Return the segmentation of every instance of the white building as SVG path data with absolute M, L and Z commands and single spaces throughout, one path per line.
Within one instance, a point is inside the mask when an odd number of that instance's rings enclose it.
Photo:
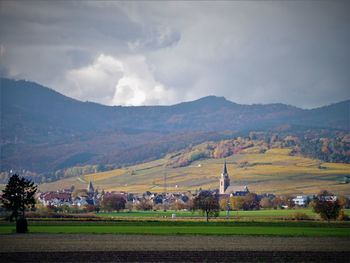
M 291 200 L 293 201 L 295 205 L 300 206 L 306 206 L 308 203 L 308 196 L 302 195 L 298 196 L 297 196 Z

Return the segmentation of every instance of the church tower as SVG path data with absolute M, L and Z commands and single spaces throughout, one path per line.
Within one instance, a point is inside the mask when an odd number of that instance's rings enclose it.
M 223 172 L 221 175 L 220 181 L 220 185 L 219 192 L 220 194 L 224 194 L 226 190 L 230 184 L 230 181 L 229 176 L 227 170 L 226 164 L 226 160 L 225 160 Z
M 94 193 L 95 190 L 91 181 L 90 180 L 88 187 L 87 188 L 87 192 L 90 193 Z

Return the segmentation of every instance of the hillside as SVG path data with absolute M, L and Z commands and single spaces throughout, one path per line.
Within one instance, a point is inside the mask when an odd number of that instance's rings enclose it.
M 335 193 L 348 195 L 350 191 L 350 184 L 341 183 L 344 177 L 349 175 L 350 164 L 326 163 L 314 159 L 291 155 L 291 149 L 285 148 L 276 148 L 268 150 L 260 154 L 257 147 L 250 147 L 226 158 L 231 184 L 241 186 L 247 185 L 251 191 L 259 193 L 290 194 L 314 194 L 325 188 Z M 98 189 L 135 192 L 140 193 L 145 191 L 164 192 L 164 174 L 166 178 L 166 191 L 194 191 L 200 189 L 218 189 L 220 176 L 223 167 L 224 159 L 218 158 L 200 159 L 187 166 L 174 168 L 170 165 L 175 158 L 185 153 L 181 152 L 168 155 L 164 158 L 154 161 L 101 173 L 96 173 L 78 177 L 74 177 L 40 185 L 40 190 L 54 190 L 71 187 L 73 185 L 77 188 L 85 188 L 90 179 Z
M 77 166 L 96 165 L 88 169 L 104 170 L 157 159 L 168 153 L 182 149 L 191 144 L 196 144 L 206 141 L 230 138 L 234 135 L 246 134 L 251 131 L 272 130 L 303 134 L 311 129 L 330 136 L 339 131 L 349 133 L 349 100 L 316 109 L 306 110 L 283 104 L 251 105 L 242 105 L 231 102 L 222 97 L 209 96 L 195 101 L 169 106 L 146 106 L 138 107 L 106 106 L 94 103 L 77 101 L 62 95 L 55 91 L 32 82 L 11 80 L 1 78 L 0 82 L 1 110 L 1 151 L 0 155 L 1 164 L 0 171 L 25 171 L 39 181 L 59 179 L 66 168 Z

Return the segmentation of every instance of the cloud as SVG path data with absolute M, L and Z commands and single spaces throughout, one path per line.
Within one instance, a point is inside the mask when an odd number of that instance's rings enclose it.
M 138 38 L 137 40 L 130 42 L 128 42 L 128 46 L 131 51 L 140 51 L 146 49 L 160 49 L 175 45 L 179 42 L 181 37 L 180 33 L 176 31 L 169 27 L 156 26 L 153 28 L 151 28 L 147 30 L 146 37 L 144 38 Z
M 62 86 L 64 87 L 63 92 L 71 97 L 83 100 L 90 100 L 91 97 L 97 102 L 109 105 L 131 105 L 135 106 L 147 104 L 165 104 L 171 102 L 173 98 L 173 93 L 167 89 L 153 78 L 152 74 L 145 61 L 145 58 L 141 56 L 134 56 L 121 59 L 116 58 L 109 55 L 101 54 L 95 59 L 91 65 L 77 69 L 73 69 L 67 72 L 65 78 L 65 82 Z
M 118 82 L 113 99 L 113 104 L 120 105 L 153 105 L 168 104 L 175 101 L 175 95 L 173 91 L 167 88 L 162 84 L 154 79 L 152 72 L 146 62 L 145 58 L 142 56 L 136 56 L 125 59 L 124 66 L 123 77 Z
M 109 56 L 102 54 L 97 57 L 93 64 L 81 68 L 69 70 L 66 74 L 66 82 L 62 85 L 64 93 L 74 98 L 82 100 L 89 100 L 94 97 L 94 101 L 105 104 L 109 104 L 114 94 L 116 84 L 123 75 L 123 63 Z
M 238 1 L 210 3 L 184 2 L 180 1 L 156 3 L 148 2 L 90 1 L 64 2 L 32 2 L 2 1 L 0 11 L 1 60 L 0 73 L 9 77 L 33 80 L 76 98 L 108 104 L 135 105 L 166 104 L 195 99 L 208 95 L 224 96 L 238 103 L 263 103 L 280 102 L 309 108 L 349 98 L 348 91 L 350 84 L 350 18 L 348 12 L 350 5 L 347 1 L 273 2 L 244 2 Z

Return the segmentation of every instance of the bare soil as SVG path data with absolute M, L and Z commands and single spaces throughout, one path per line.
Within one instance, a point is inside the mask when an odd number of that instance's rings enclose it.
M 10 234 L 10 235 L 0 235 L 0 252 L 41 252 L 45 251 L 49 252 L 56 251 L 152 251 L 167 251 L 171 250 L 178 251 L 205 251 L 209 250 L 214 251 L 350 251 L 350 238 L 318 237 L 264 237 L 242 236 L 169 236 L 147 235 L 119 235 L 105 234 L 101 235 L 95 234 Z
M 2 262 L 322 262 L 326 263 L 337 262 L 347 262 L 350 252 L 310 252 L 302 251 L 298 252 L 284 251 L 136 251 L 98 251 L 88 252 L 38 252 L 0 253 Z
M 0 261 L 5 262 L 346 262 L 350 255 L 350 238 L 282 237 L 217 236 L 163 236 L 141 235 L 122 235 L 72 234 L 13 234 L 0 236 Z

